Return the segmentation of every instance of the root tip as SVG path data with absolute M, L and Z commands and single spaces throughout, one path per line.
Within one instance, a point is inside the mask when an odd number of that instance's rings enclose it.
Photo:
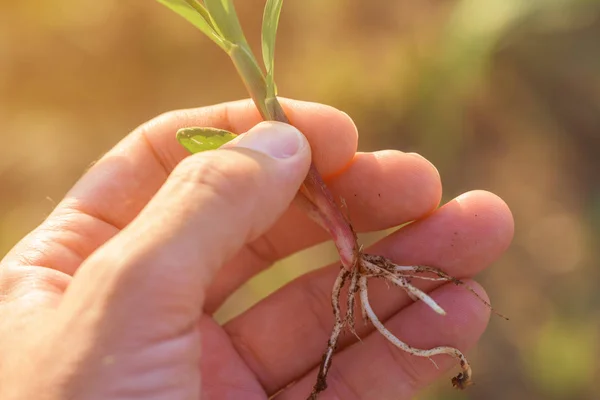
M 456 377 L 452 378 L 452 386 L 457 389 L 462 390 L 463 390 L 472 385 L 473 385 L 473 382 L 470 375 L 465 373 L 459 373 Z

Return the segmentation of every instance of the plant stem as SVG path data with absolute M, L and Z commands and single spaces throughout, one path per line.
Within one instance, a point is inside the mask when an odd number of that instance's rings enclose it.
M 310 207 L 311 214 L 318 219 L 320 224 L 326 229 L 333 239 L 339 254 L 341 262 L 345 269 L 349 271 L 355 266 L 359 253 L 359 248 L 356 235 L 349 221 L 341 211 L 314 164 L 311 163 L 308 174 L 301 189 L 300 196 L 305 196 L 309 204 L 305 201 L 300 202 Z M 234 45 L 229 53 L 235 66 L 254 102 L 264 120 L 278 121 L 290 124 L 289 120 L 276 97 L 267 97 L 266 81 L 263 74 L 254 57 L 241 47 Z
M 264 120 L 273 120 L 266 103 L 267 97 L 266 81 L 262 72 L 254 56 L 238 45 L 234 44 L 228 54 L 231 58 L 233 63 L 237 70 L 247 90 Z

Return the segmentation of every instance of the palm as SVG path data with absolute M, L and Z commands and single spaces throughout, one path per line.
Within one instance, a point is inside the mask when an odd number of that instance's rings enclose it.
M 195 373 L 197 366 L 186 364 L 186 354 L 198 346 L 198 331 L 201 338 L 201 398 L 238 399 L 266 398 L 285 388 L 277 398 L 286 399 L 304 398 L 309 393 L 333 322 L 330 306 L 330 290 L 340 267 L 333 265 L 299 278 L 222 327 L 213 321 L 211 315 L 233 291 L 258 272 L 268 267 L 275 261 L 326 239 L 326 234 L 293 207 L 273 227 L 268 234 L 249 244 L 219 271 L 205 298 L 205 313 L 197 323 L 199 330 L 182 333 L 182 338 L 164 337 L 166 351 L 160 346 L 140 355 L 148 368 L 163 368 L 165 363 L 188 369 L 187 374 Z M 401 264 L 424 264 L 439 267 L 456 276 L 469 278 L 496 259 L 508 245 L 512 234 L 512 220 L 506 206 L 495 196 L 482 192 L 472 192 L 434 211 L 442 194 L 439 177 L 431 165 L 418 157 L 394 151 L 355 154 L 356 135 L 348 119 L 333 110 L 314 106 L 308 107 L 286 102 L 290 117 L 311 142 L 315 161 L 336 196 L 345 198 L 357 231 L 381 230 L 414 220 L 418 221 L 377 243 L 371 253 L 384 255 Z M 161 186 L 171 170 L 187 153 L 176 143 L 173 133 L 183 125 L 215 126 L 240 133 L 258 122 L 258 115 L 244 101 L 208 112 L 187 113 L 185 118 L 166 117 L 157 124 L 137 130 L 101 161 L 78 183 L 49 219 L 56 227 L 50 231 L 45 224 L 21 243 L 3 260 L 4 266 L 30 264 L 49 294 L 44 301 L 46 306 L 54 307 L 80 264 L 101 245 L 130 223 Z M 350 335 L 343 336 L 330 375 L 330 388 L 322 398 L 408 398 L 442 373 L 429 361 L 407 356 L 387 346 L 385 340 L 362 323 L 356 323 L 362 344 L 350 346 L 358 340 Z M 489 311 L 468 293 L 456 287 L 430 282 L 422 286 L 449 312 L 447 317 L 438 317 L 420 303 L 413 303 L 402 293 L 377 282 L 370 286 L 371 302 L 382 321 L 398 336 L 415 346 L 426 347 L 445 344 L 464 349 L 474 344 L 486 326 Z M 145 329 L 155 329 L 169 316 L 153 315 Z M 436 361 L 441 368 L 452 365 L 452 360 L 443 357 Z M 175 340 L 175 351 L 167 345 Z M 40 250 L 40 237 L 46 247 Z

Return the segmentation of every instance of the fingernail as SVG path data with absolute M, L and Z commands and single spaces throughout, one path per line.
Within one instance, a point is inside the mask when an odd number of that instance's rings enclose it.
M 278 159 L 284 159 L 292 157 L 296 154 L 304 147 L 306 140 L 298 130 L 292 126 L 281 122 L 262 122 L 254 127 L 231 142 L 226 147 L 248 148 Z

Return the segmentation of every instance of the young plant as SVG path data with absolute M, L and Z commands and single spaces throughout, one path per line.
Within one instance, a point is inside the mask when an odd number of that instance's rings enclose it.
M 429 358 L 435 355 L 446 354 L 458 359 L 462 372 L 452 379 L 453 386 L 462 389 L 471 384 L 471 368 L 465 356 L 457 349 L 444 346 L 426 350 L 414 348 L 403 342 L 388 331 L 375 314 L 369 302 L 368 289 L 368 280 L 372 278 L 383 279 L 402 288 L 414 300 L 421 300 L 437 313 L 444 315 L 445 311 L 428 295 L 411 284 L 410 278 L 451 282 L 463 286 L 461 281 L 436 268 L 423 266 L 400 266 L 383 257 L 363 253 L 349 219 L 338 207 L 313 163 L 295 201 L 306 211 L 308 215 L 330 234 L 338 251 L 342 265 L 332 290 L 332 303 L 334 318 L 334 326 L 320 365 L 316 382 L 308 399 L 316 399 L 319 393 L 327 388 L 327 376 L 340 334 L 347 328 L 354 333 L 354 308 L 356 298 L 358 294 L 364 321 L 370 321 L 379 332 L 400 349 L 416 356 Z M 234 8 L 233 0 L 157 0 L 183 17 L 203 32 L 229 55 L 263 119 L 290 123 L 277 99 L 277 90 L 274 78 L 275 39 L 283 0 L 267 0 L 264 12 L 262 31 L 262 55 L 265 72 L 261 69 L 244 35 Z M 192 127 L 179 130 L 176 135 L 180 143 L 192 153 L 215 149 L 237 136 L 233 133 L 209 127 Z M 340 305 L 341 290 L 347 283 L 349 287 L 346 301 L 347 309 L 343 316 Z

